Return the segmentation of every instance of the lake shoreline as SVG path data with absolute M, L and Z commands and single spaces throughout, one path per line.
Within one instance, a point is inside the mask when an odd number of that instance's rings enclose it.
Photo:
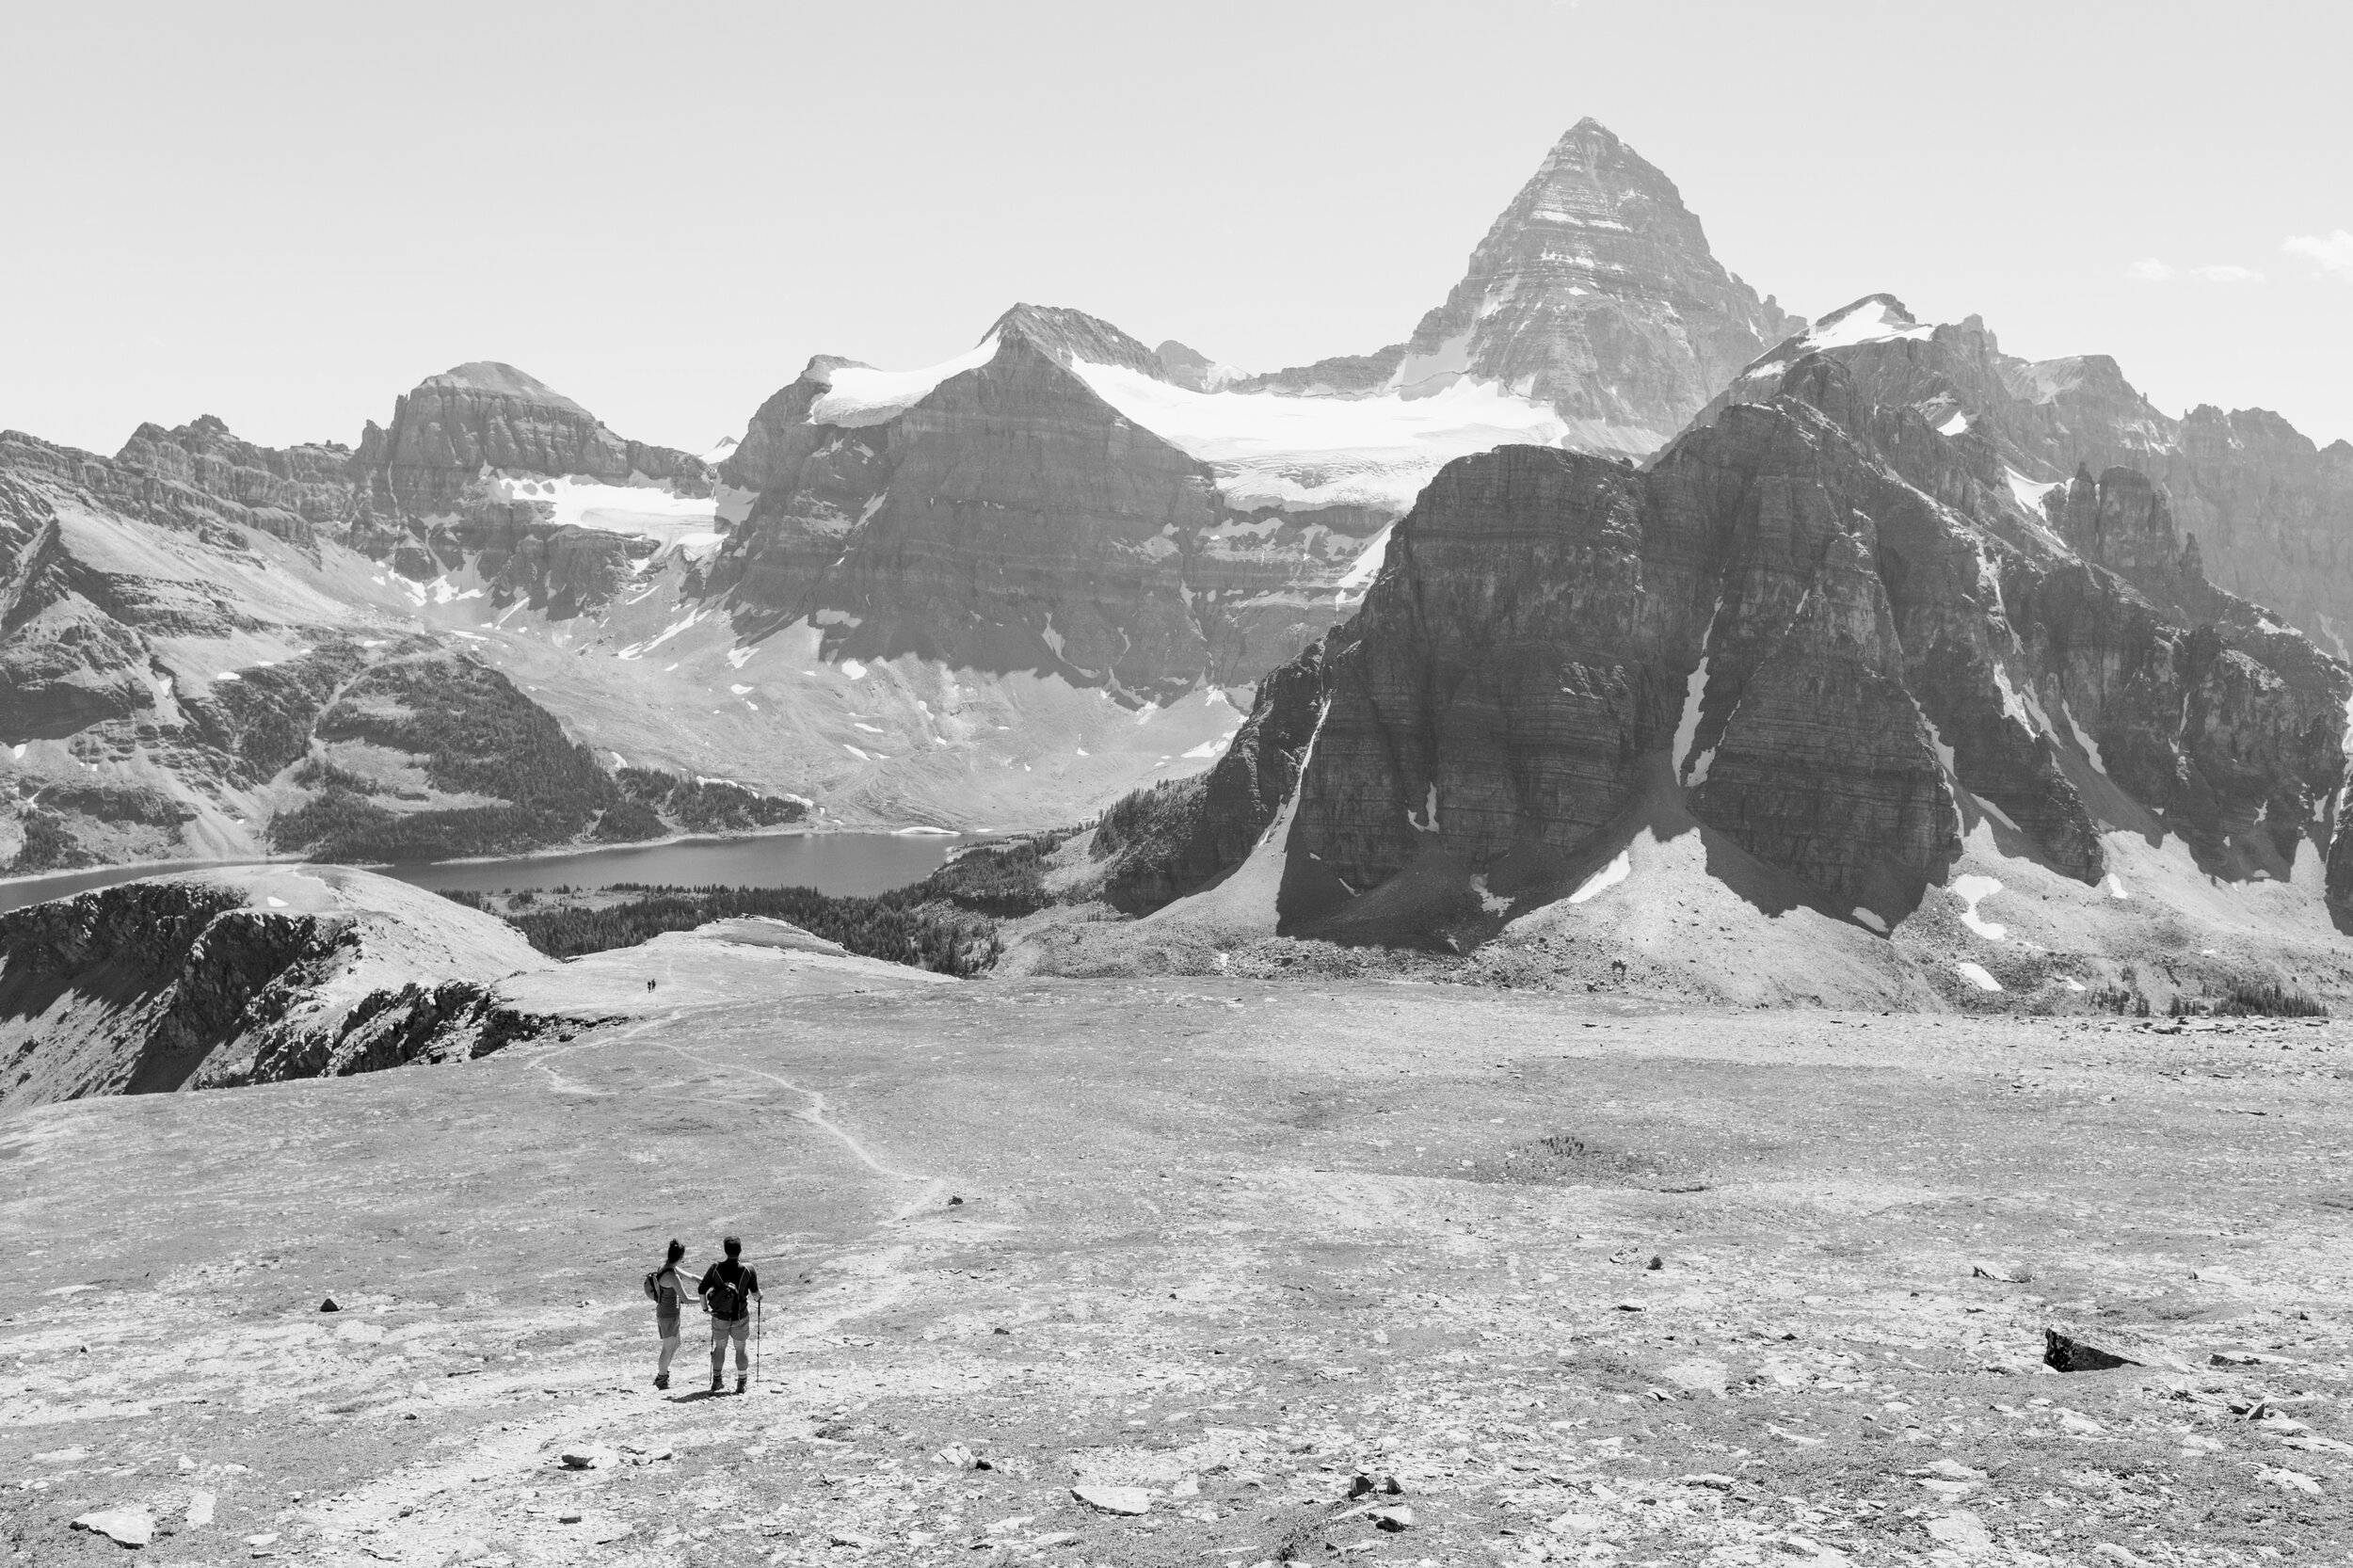
M 332 866 L 382 875 L 430 890 L 504 891 L 563 886 L 808 886 L 837 896 L 870 895 L 923 879 L 958 850 L 982 837 L 930 829 L 863 830 L 798 824 L 741 833 L 679 834 L 626 844 L 550 846 L 516 855 L 411 862 L 332 862 L 292 856 L 121 862 L 0 878 L 0 913 L 152 877 L 255 867 Z

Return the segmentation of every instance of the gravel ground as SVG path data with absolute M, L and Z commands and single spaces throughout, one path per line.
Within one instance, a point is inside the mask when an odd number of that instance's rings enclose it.
M 2353 1545 L 2353 1422 L 2343 1411 L 2353 1272 L 2352 1032 L 2333 1025 L 1644 1012 L 1585 1000 L 1383 983 L 1005 981 L 787 998 L 712 944 L 626 1017 L 463 1065 L 190 1096 L 74 1102 L 0 1120 L 0 1550 L 31 1564 L 114 1560 L 122 1549 L 75 1518 L 152 1519 L 148 1556 L 177 1562 L 411 1563 L 1187 1562 L 2335 1562 Z M 737 1229 L 768 1289 L 756 1389 L 709 1398 L 698 1318 L 664 1395 L 639 1278 L 676 1234 L 697 1268 Z M 2043 1366 L 2050 1329 L 2130 1359 L 2101 1372 Z

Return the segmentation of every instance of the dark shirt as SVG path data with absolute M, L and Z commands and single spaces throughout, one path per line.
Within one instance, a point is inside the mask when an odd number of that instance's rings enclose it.
M 723 1282 L 733 1285 L 744 1298 L 759 1295 L 760 1289 L 756 1271 L 737 1260 L 723 1259 L 710 1266 L 697 1286 L 697 1296 L 708 1296 L 716 1286 Z M 745 1306 L 732 1317 L 739 1318 L 747 1315 L 749 1309 L 747 1301 Z

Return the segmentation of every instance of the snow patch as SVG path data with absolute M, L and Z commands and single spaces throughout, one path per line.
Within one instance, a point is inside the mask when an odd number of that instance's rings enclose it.
M 1425 808 L 1426 822 L 1417 820 L 1415 812 L 1409 808 L 1405 813 L 1409 825 L 1418 832 L 1435 833 L 1440 831 L 1437 787 L 1433 780 L 1428 787 Z
M 812 424 L 856 428 L 883 423 L 896 417 L 924 398 L 948 378 L 986 364 L 997 353 L 998 340 L 994 332 L 965 355 L 919 370 L 892 372 L 861 366 L 840 366 L 824 373 L 828 390 L 812 402 L 807 421 Z
M 1355 561 L 1336 584 L 1341 604 L 1359 602 L 1385 564 L 1386 550 L 1395 526 L 1393 522 L 1383 527 L 1360 553 Z
M 860 662 L 855 659 L 845 659 L 840 662 L 839 668 L 853 681 L 860 680 L 866 678 L 869 672 L 868 668 Z
M 2006 468 L 2006 473 L 2011 494 L 2018 504 L 2035 518 L 2044 518 L 2043 499 L 2050 491 L 2063 488 L 2063 482 L 2038 482 L 2030 480 L 2015 470 Z
M 2070 705 L 2062 701 L 2062 714 L 2075 742 L 2085 754 L 2092 769 L 2105 776 L 2106 772 L 2097 741 L 2083 728 L 2073 714 Z
M 1587 878 L 1568 898 L 1567 902 L 1573 904 L 1585 903 L 1609 888 L 1628 880 L 1631 871 L 1630 851 L 1623 850 L 1603 868 Z
M 1888 928 L 1883 919 L 1875 912 L 1865 907 L 1856 906 L 1851 912 L 1851 919 L 1882 936 L 1888 935 Z
M 1978 903 L 2001 890 L 2004 885 L 1997 879 L 1989 876 L 1971 874 L 1956 878 L 1951 887 L 1952 892 L 1963 902 L 1964 907 L 1961 917 L 1962 923 L 1975 934 L 1989 940 L 1999 941 L 2005 939 L 2007 928 L 2004 924 L 1984 920 L 1978 913 Z
M 1955 965 L 1957 972 L 1965 980 L 1981 991 L 1990 992 L 2000 992 L 2005 988 L 1980 965 L 1972 961 L 1961 961 Z
M 2127 890 L 2117 874 L 2112 872 L 2105 877 L 2103 885 L 2109 897 L 2116 900 L 2123 900 L 2129 897 Z
M 1881 296 L 1870 296 L 1830 313 L 1815 325 L 1802 340 L 1802 349 L 1808 351 L 1853 346 L 1865 344 L 1907 340 L 1925 340 L 1932 336 L 1934 326 L 1914 322 Z
M 1515 898 L 1495 895 L 1489 891 L 1487 875 L 1480 874 L 1472 878 L 1471 885 L 1472 889 L 1479 899 L 1483 912 L 1487 914 L 1500 916 L 1508 913 L 1514 902 Z
M 1965 411 L 1957 410 L 1949 418 L 1937 427 L 1940 434 L 1949 437 L 1954 437 L 1967 431 L 1970 426 L 1970 422 Z

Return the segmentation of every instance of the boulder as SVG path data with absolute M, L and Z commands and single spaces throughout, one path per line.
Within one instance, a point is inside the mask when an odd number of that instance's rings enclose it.
M 104 1535 L 125 1547 L 141 1548 L 151 1544 L 155 1534 L 155 1521 L 148 1510 L 137 1506 L 123 1506 L 83 1514 L 72 1520 L 72 1528 Z
M 1141 1515 L 1150 1512 L 1151 1495 L 1147 1489 L 1133 1486 L 1082 1485 L 1072 1487 L 1072 1495 L 1080 1501 L 1102 1512 L 1119 1515 Z

